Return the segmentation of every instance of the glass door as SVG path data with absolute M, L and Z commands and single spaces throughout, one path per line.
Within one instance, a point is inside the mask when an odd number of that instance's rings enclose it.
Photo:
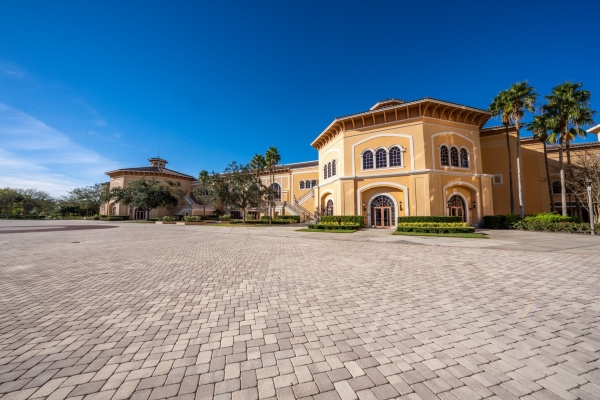
M 391 207 L 374 207 L 375 217 L 375 228 L 390 228 L 392 225 L 392 218 Z

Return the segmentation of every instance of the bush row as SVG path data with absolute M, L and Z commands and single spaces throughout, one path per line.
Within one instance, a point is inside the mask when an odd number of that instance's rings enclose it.
M 465 227 L 468 225 L 464 222 L 399 222 L 397 226 L 414 227 Z
M 206 216 L 200 215 L 197 215 L 193 216 L 185 216 L 183 217 L 183 221 L 190 222 L 197 222 L 209 220 L 217 220 L 217 217 L 208 215 Z
M 547 221 L 540 219 L 529 219 L 525 218 L 525 219 L 514 224 L 514 228 L 522 230 L 554 232 L 575 233 L 591 233 L 591 225 L 588 223 L 566 222 L 557 222 Z M 596 230 L 600 229 L 600 224 L 596 225 Z
M 320 223 L 318 224 L 308 224 L 308 228 L 310 229 L 331 230 L 358 230 L 361 226 L 357 224 L 340 224 L 342 225 L 334 224 L 324 224 Z
M 300 216 L 296 215 L 289 215 L 281 216 L 281 215 L 273 219 L 281 219 L 292 220 L 296 223 L 300 223 Z M 261 220 L 267 220 L 270 218 L 267 216 L 261 216 Z
M 321 223 L 334 223 L 341 224 L 342 222 L 354 224 L 358 225 L 360 228 L 364 227 L 364 217 L 359 215 L 354 215 L 350 216 L 325 216 L 321 217 Z
M 262 220 L 248 220 L 247 219 L 246 224 L 269 225 L 269 220 L 264 220 L 260 219 Z M 271 224 L 291 224 L 295 222 L 293 220 L 285 219 L 273 219 Z M 230 220 L 230 224 L 242 224 L 245 222 L 242 220 Z
M 398 219 L 398 223 L 426 223 L 424 222 L 430 223 L 434 222 L 441 223 L 446 222 L 444 223 L 457 222 L 462 222 L 462 217 L 456 216 L 399 216 Z
M 555 213 L 540 213 L 538 214 L 525 216 L 522 222 L 519 215 L 512 214 L 485 216 L 483 218 L 483 227 L 487 229 L 513 229 L 536 230 L 541 230 L 558 229 L 553 225 L 560 223 L 576 223 L 575 219 L 569 216 L 565 216 Z M 536 229 L 527 229 L 523 227 L 536 227 Z M 549 229 L 544 229 L 545 225 L 549 227 Z
M 520 216 L 513 214 L 509 214 L 505 215 L 492 215 L 483 217 L 483 228 L 488 229 L 512 229 L 516 223 L 520 220 Z
M 475 233 L 475 228 L 470 226 L 454 227 L 444 227 L 412 226 L 398 226 L 397 229 L 398 232 L 404 232 L 427 233 Z

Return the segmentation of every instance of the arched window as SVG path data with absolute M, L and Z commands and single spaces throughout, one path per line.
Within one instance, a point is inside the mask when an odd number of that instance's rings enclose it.
M 277 201 L 281 200 L 281 187 L 278 183 L 274 183 L 273 186 L 274 196 L 274 200 L 278 200 Z
M 385 149 L 378 149 L 376 153 L 376 168 L 383 168 L 387 167 L 387 154 Z
M 310 180 L 306 180 L 305 185 L 306 189 L 310 189 L 311 187 Z
M 333 202 L 330 198 L 330 200 L 328 200 L 326 206 L 325 215 L 329 216 L 333 215 Z
M 372 200 L 370 210 L 371 221 L 371 225 L 375 226 L 377 225 L 381 225 L 377 219 L 381 219 L 385 216 L 381 214 L 377 215 L 376 208 L 385 207 L 389 207 L 391 212 L 391 220 L 388 221 L 389 225 L 390 226 L 395 224 L 395 207 L 394 203 L 391 198 L 385 195 L 379 195 Z
M 367 151 L 363 153 L 363 169 L 372 169 L 373 167 L 373 152 L 371 151 Z
M 553 194 L 558 195 L 560 195 L 562 192 L 561 182 L 557 180 L 552 182 L 552 190 Z
M 332 176 L 336 176 L 336 168 L 337 162 L 338 161 L 334 160 L 332 162 Z
M 399 148 L 395 146 L 390 149 L 389 153 L 389 157 L 390 167 L 393 167 L 402 166 L 402 154 L 400 148 Z
M 451 147 L 450 152 L 450 156 L 451 166 L 455 166 L 458 167 L 459 165 L 458 149 L 455 147 Z
M 448 147 L 444 145 L 443 144 L 440 148 L 440 162 L 442 166 L 449 166 L 449 156 Z
M 305 187 L 304 181 L 300 181 L 300 189 L 304 189 Z
M 327 173 L 328 167 L 327 169 L 327 164 L 325 164 L 324 167 L 323 171 L 323 175 L 324 179 L 327 179 L 328 178 Z
M 115 206 L 113 206 L 112 211 L 112 215 L 116 215 L 117 209 L 117 207 Z
M 465 148 L 461 148 L 460 151 L 460 166 L 463 168 L 469 168 L 469 159 L 467 150 Z
M 317 180 L 312 180 L 311 185 L 313 188 L 317 186 Z
M 330 161 L 328 164 L 328 178 L 332 176 L 332 164 Z

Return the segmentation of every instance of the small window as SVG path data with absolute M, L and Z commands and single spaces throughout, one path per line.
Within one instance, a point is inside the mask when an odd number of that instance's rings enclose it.
M 327 179 L 328 178 L 327 173 L 328 167 L 327 169 L 327 164 L 325 164 L 324 167 L 323 171 L 323 175 L 324 179 Z
M 333 215 L 333 201 L 329 199 L 326 205 L 325 215 L 329 216 Z
M 329 161 L 327 169 L 328 167 L 327 175 L 328 173 L 328 178 L 332 177 L 332 163 L 330 162 Z
M 312 180 L 311 185 L 313 188 L 317 186 L 317 180 Z
M 305 185 L 306 189 L 310 189 L 311 185 L 309 180 L 306 180 Z
M 336 176 L 336 166 L 337 162 L 338 161 L 334 160 L 332 162 L 332 176 Z
M 440 162 L 442 166 L 449 166 L 449 156 L 448 147 L 444 145 L 443 144 L 440 148 Z
M 300 189 L 304 189 L 305 187 L 304 181 L 300 181 Z
M 562 193 L 562 189 L 561 182 L 557 180 L 552 182 L 552 190 L 553 194 L 558 195 L 559 195 Z
M 376 168 L 383 168 L 387 167 L 387 155 L 386 150 L 382 149 L 378 149 L 376 153 Z
M 459 167 L 459 162 L 458 151 L 456 147 L 451 147 L 450 152 L 450 156 L 451 166 Z
M 371 151 L 365 151 L 363 155 L 363 168 L 364 170 L 373 168 L 373 152 Z
M 461 148 L 460 153 L 460 166 L 463 168 L 469 168 L 469 159 L 467 150 L 465 148 Z
M 402 161 L 401 157 L 402 155 L 401 150 L 397 147 L 392 147 L 390 150 L 389 155 L 390 167 L 395 167 L 402 166 Z

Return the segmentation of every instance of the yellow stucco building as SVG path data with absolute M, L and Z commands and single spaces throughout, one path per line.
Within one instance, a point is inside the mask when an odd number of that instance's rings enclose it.
M 492 115 L 489 111 L 440 100 L 425 98 L 408 102 L 396 99 L 382 100 L 366 111 L 334 119 L 310 144 L 318 151 L 318 160 L 280 165 L 275 172 L 274 188 L 278 193 L 274 214 L 298 214 L 310 219 L 317 215 L 362 215 L 367 225 L 375 227 L 394 227 L 398 216 L 458 215 L 470 225 L 479 226 L 484 215 L 510 213 L 510 197 L 506 132 L 504 127 L 482 128 Z M 522 139 L 525 213 L 532 213 L 550 210 L 542 144 L 532 139 Z M 109 172 L 111 186 L 127 184 L 127 179 L 139 179 L 139 175 L 148 173 L 137 168 Z M 516 209 L 518 209 L 516 167 L 516 136 L 514 128 L 509 133 L 513 163 L 513 182 Z M 191 192 L 199 182 L 190 176 L 169 170 L 168 179 L 179 178 Z M 202 214 L 202 210 L 192 198 L 186 197 L 190 204 L 177 212 L 181 214 Z M 132 210 L 115 209 L 118 215 L 132 215 Z M 549 146 L 549 157 L 554 159 L 557 152 L 555 146 Z M 600 151 L 599 143 L 579 145 Z M 165 173 L 163 164 L 150 166 L 164 169 L 160 171 L 147 171 L 156 174 Z M 158 218 L 165 210 L 155 210 Z M 263 180 L 266 185 L 270 179 L 265 176 Z M 157 158 L 150 162 L 158 163 Z

